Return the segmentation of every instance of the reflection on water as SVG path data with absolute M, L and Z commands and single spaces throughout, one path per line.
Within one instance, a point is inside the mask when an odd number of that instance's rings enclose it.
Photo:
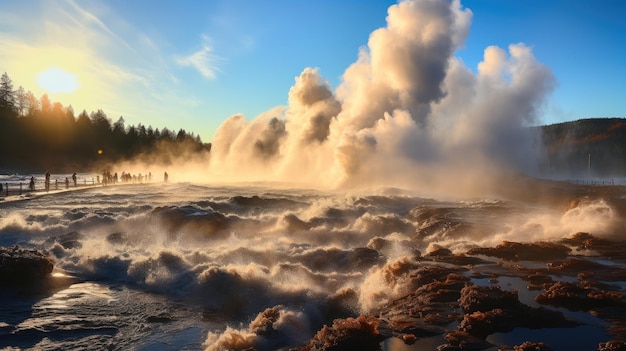
M 526 341 L 530 341 L 543 342 L 551 347 L 555 351 L 588 350 L 596 350 L 598 347 L 598 340 L 610 340 L 611 338 L 604 329 L 594 326 L 581 326 L 574 328 L 527 329 L 525 328 L 518 328 L 508 333 L 495 333 L 486 338 L 487 341 L 496 345 L 509 345 L 507 346 L 519 345 Z
M 498 286 L 503 290 L 512 291 L 516 291 L 520 302 L 532 308 L 545 308 L 561 312 L 567 318 L 583 323 L 599 327 L 605 327 L 609 324 L 587 312 L 571 311 L 565 308 L 555 307 L 547 305 L 542 305 L 536 302 L 535 298 L 542 290 L 532 290 L 528 289 L 528 282 L 518 277 L 504 276 L 499 276 L 495 281 L 488 278 L 472 278 L 472 283 L 479 286 Z M 560 281 L 577 282 L 576 277 L 560 276 L 551 276 L 554 281 Z
M 415 343 L 411 344 L 407 344 L 401 339 L 397 337 L 393 337 L 388 339 L 381 343 L 381 347 L 383 351 L 413 351 L 432 350 L 436 350 L 439 345 L 446 343 L 445 339 L 441 334 L 436 336 L 417 339 Z
M 31 296 L 12 297 L 11 309 L 1 311 L 0 318 L 10 314 L 22 316 L 15 320 L 13 325 L 10 320 L 0 326 L 0 347 L 11 346 L 15 347 L 56 350 L 67 349 L 118 349 L 175 350 L 182 344 L 195 349 L 201 348 L 201 342 L 209 327 L 215 328 L 216 324 L 210 324 L 201 320 L 200 313 L 163 297 L 134 290 L 124 287 L 114 287 L 92 282 L 76 283 L 35 302 L 30 306 Z

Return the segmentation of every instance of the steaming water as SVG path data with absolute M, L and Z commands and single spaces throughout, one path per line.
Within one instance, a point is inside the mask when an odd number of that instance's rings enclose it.
M 280 332 L 272 338 L 254 340 L 258 348 L 269 349 L 300 345 L 333 318 L 351 316 L 372 310 L 403 293 L 399 287 L 387 286 L 380 273 L 385 264 L 442 246 L 461 252 L 474 245 L 495 245 L 504 240 L 529 241 L 564 237 L 606 219 L 607 211 L 600 202 L 566 212 L 560 212 L 497 199 L 478 199 L 474 201 L 437 201 L 396 189 L 361 194 L 295 189 L 284 184 L 204 185 L 189 183 L 152 183 L 139 185 L 122 185 L 65 192 L 23 200 L 0 202 L 0 246 L 18 245 L 48 250 L 55 259 L 55 275 L 32 291 L 1 289 L 3 303 L 0 308 L 0 347 L 48 349 L 133 349 L 156 350 L 199 349 L 217 344 L 239 329 L 243 338 L 254 338 L 246 333 L 248 324 L 266 308 L 280 306 L 280 319 L 274 327 Z
M 55 276 L 26 290 L 2 287 L 0 311 L 0 348 L 160 350 L 240 348 L 275 349 L 299 346 L 334 318 L 364 314 L 409 293 L 400 280 L 387 275 L 394 263 L 413 260 L 420 255 L 441 246 L 461 253 L 474 246 L 492 246 L 505 241 L 558 240 L 580 231 L 601 235 L 615 229 L 614 211 L 603 201 L 581 201 L 575 208 L 557 210 L 492 198 L 457 201 L 431 199 L 397 189 L 352 193 L 292 189 L 288 184 L 260 183 L 236 186 L 201 185 L 192 183 L 151 184 L 85 188 L 81 191 L 55 191 L 45 196 L 10 196 L 0 203 L 0 246 L 17 245 L 45 249 L 55 258 Z M 340 85 L 334 90 L 317 69 L 305 68 L 290 89 L 287 106 L 274 108 L 249 121 L 241 114 L 230 116 L 215 132 L 209 157 L 175 155 L 189 164 L 177 165 L 178 173 L 198 179 L 219 179 L 225 181 L 292 181 L 342 189 L 370 186 L 411 188 L 419 184 L 435 193 L 482 195 L 502 173 L 536 174 L 542 151 L 528 125 L 538 124 L 539 113 L 555 83 L 550 69 L 536 60 L 530 47 L 520 42 L 503 49 L 489 45 L 477 67 L 468 67 L 454 54 L 465 46 L 473 14 L 458 1 L 402 1 L 388 9 L 386 26 L 373 31 L 355 62 L 345 69 Z M 266 308 L 274 308 L 273 332 L 251 332 L 247 326 Z M 411 348 L 391 338 L 380 347 L 393 351 Z M 426 350 L 443 341 L 440 335 L 432 340 L 420 340 L 415 346 Z M 14 175 L 0 181 L 25 181 L 30 178 Z M 493 340 L 511 340 L 511 335 L 496 335 Z

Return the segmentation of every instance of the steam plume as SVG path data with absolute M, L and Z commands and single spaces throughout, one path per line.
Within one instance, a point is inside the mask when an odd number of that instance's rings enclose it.
M 248 123 L 242 115 L 231 116 L 218 129 L 214 137 L 210 169 L 212 178 L 247 180 L 299 181 L 318 186 L 392 186 L 442 188 L 461 191 L 467 187 L 459 178 L 475 184 L 505 171 L 532 173 L 540 150 L 526 126 L 537 122 L 537 116 L 546 96 L 552 89 L 554 80 L 550 70 L 535 59 L 529 47 L 523 44 L 511 44 L 507 50 L 497 47 L 485 48 L 483 60 L 474 72 L 454 56 L 467 37 L 473 13 L 462 7 L 460 1 L 435 0 L 403 1 L 388 8 L 387 26 L 371 33 L 367 46 L 360 50 L 357 61 L 345 70 L 341 84 L 334 91 L 316 68 L 305 68 L 289 92 L 288 106 L 274 108 Z

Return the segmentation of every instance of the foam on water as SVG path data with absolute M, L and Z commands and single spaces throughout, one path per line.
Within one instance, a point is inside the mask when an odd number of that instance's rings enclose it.
M 4 321 L 5 347 L 49 342 L 61 348 L 67 342 L 92 342 L 94 338 L 110 344 L 139 346 L 156 339 L 159 332 L 203 334 L 189 343 L 200 345 L 208 334 L 207 344 L 227 344 L 226 340 L 278 347 L 298 344 L 334 318 L 370 311 L 406 293 L 411 287 L 404 282 L 405 273 L 421 264 L 414 259 L 434 246 L 461 250 L 477 245 L 499 244 L 502 240 L 531 241 L 562 238 L 584 229 L 602 236 L 606 222 L 612 220 L 612 212 L 605 202 L 581 203 L 563 213 L 503 200 L 460 201 L 441 202 L 396 192 L 392 195 L 373 194 L 356 196 L 344 193 L 252 186 L 226 187 L 179 183 L 95 188 L 87 191 L 50 195 L 26 201 L 5 203 L 0 206 L 0 239 L 5 247 L 17 244 L 49 250 L 54 255 L 56 270 L 72 276 L 76 283 L 61 290 L 49 291 L 22 313 L 22 321 Z M 278 332 L 269 336 L 250 338 L 249 325 L 262 311 L 279 306 L 273 326 Z M 139 312 L 144 320 L 136 324 L 130 315 Z M 143 311 L 156 302 L 160 311 Z

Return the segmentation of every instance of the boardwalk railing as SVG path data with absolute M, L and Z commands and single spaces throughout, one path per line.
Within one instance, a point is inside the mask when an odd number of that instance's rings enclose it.
M 48 185 L 44 180 L 38 179 L 36 178 L 32 184 L 30 180 L 0 182 L 2 189 L 0 192 L 0 197 L 9 196 L 21 195 L 38 192 L 53 191 L 73 188 L 98 185 L 99 181 L 95 177 L 90 179 L 86 177 L 78 177 L 75 183 L 69 176 L 67 179 L 51 179 Z
M 117 172 L 113 175 L 106 173 L 102 175 L 86 176 L 77 176 L 76 181 L 74 181 L 71 175 L 58 177 L 51 179 L 48 184 L 41 175 L 32 179 L 26 178 L 19 180 L 4 181 L 0 182 L 0 198 L 11 196 L 18 196 L 32 193 L 54 191 L 67 190 L 75 188 L 100 185 L 104 186 L 118 184 L 135 184 L 148 183 L 154 180 L 152 173 L 133 175 L 126 173 L 122 173 L 122 177 L 118 177 Z M 163 181 L 167 181 L 167 173 L 165 173 Z

